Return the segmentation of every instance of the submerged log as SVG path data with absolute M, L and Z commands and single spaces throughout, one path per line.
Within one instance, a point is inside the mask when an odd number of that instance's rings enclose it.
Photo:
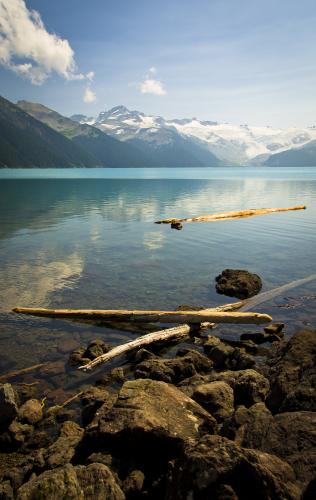
M 6 374 L 0 376 L 0 382 L 16 377 L 22 375 L 35 371 L 43 367 L 49 363 L 39 363 L 41 364 L 32 365 L 32 366 L 17 370 L 15 370 Z
M 244 312 L 242 313 L 238 312 L 211 310 L 189 311 L 170 311 L 148 310 L 108 310 L 86 309 L 50 309 L 18 307 L 12 310 L 17 313 L 28 314 L 39 316 L 71 318 L 84 318 L 88 319 L 101 318 L 104 320 L 113 321 L 157 322 L 170 323 L 199 323 L 206 322 L 244 324 L 261 324 L 270 322 L 273 318 L 266 314 Z
M 181 222 L 211 222 L 221 220 L 228 220 L 245 218 L 249 217 L 269 214 L 279 212 L 302 210 L 306 209 L 306 205 L 300 205 L 296 206 L 284 208 L 273 208 L 251 209 L 239 211 L 231 211 L 200 216 L 188 218 L 172 218 L 159 220 L 154 223 L 159 224 L 171 224 L 172 227 L 179 229 L 181 229 Z

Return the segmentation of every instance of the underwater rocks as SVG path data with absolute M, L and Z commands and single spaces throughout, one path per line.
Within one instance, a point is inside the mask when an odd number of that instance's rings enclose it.
M 245 270 L 241 270 L 225 269 L 222 273 L 215 278 L 216 282 L 216 290 L 219 294 L 223 294 L 230 297 L 236 297 L 242 299 L 246 299 L 255 295 L 258 294 L 262 287 L 262 283 L 261 278 L 257 275 L 249 272 Z

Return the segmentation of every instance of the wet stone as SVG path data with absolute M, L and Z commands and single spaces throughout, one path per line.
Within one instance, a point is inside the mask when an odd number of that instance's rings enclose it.
M 216 290 L 219 294 L 223 294 L 227 296 L 234 297 L 241 299 L 246 299 L 255 295 L 258 294 L 262 287 L 262 282 L 259 276 L 255 274 L 249 272 L 245 270 L 241 270 L 225 269 L 221 274 L 216 277 Z

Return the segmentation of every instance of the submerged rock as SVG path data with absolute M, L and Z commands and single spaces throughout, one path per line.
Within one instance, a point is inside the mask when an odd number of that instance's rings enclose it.
M 260 451 L 243 448 L 231 441 L 223 437 L 215 435 L 211 436 L 205 435 L 196 443 L 186 445 L 182 457 L 175 460 L 166 497 L 168 500 L 172 500 L 176 498 L 180 500 L 209 498 L 220 499 L 250 499 L 257 498 L 261 500 L 299 500 L 299 489 L 295 483 L 296 481 L 295 475 L 291 466 L 277 457 Z
M 262 282 L 259 276 L 255 274 L 249 272 L 245 270 L 241 270 L 225 269 L 221 274 L 216 277 L 216 290 L 219 294 L 223 294 L 232 297 L 236 297 L 242 299 L 246 299 L 255 295 L 258 294 L 262 287 Z
M 112 473 L 108 467 L 99 463 L 95 463 L 87 466 L 80 465 L 75 467 L 70 464 L 68 464 L 61 468 L 44 472 L 37 477 L 33 477 L 18 490 L 17 497 L 18 500 L 25 500 L 46 498 L 50 500 L 64 500 L 75 499 L 82 500 L 86 499 L 101 500 L 124 500 L 125 496 Z

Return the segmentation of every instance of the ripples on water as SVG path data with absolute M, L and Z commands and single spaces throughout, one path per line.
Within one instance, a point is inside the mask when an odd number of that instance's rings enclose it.
M 23 367 L 45 360 L 66 357 L 60 351 L 60 343 L 69 338 L 85 343 L 92 338 L 100 337 L 115 344 L 133 338 L 132 334 L 67 322 L 16 316 L 7 312 L 15 306 L 110 308 L 173 308 L 184 303 L 207 306 L 230 301 L 214 293 L 214 278 L 224 267 L 245 268 L 262 276 L 265 290 L 315 273 L 315 231 L 316 169 L 232 169 L 199 169 L 195 175 L 202 178 L 192 179 L 192 170 L 170 169 L 161 173 L 172 178 L 134 179 L 124 177 L 121 170 L 84 170 L 57 171 L 58 177 L 71 176 L 75 178 L 22 179 L 13 171 L 14 179 L 4 179 L 11 171 L 0 171 L 0 305 L 2 322 L 0 327 L 1 371 Z M 306 211 L 283 213 L 234 221 L 186 224 L 183 231 L 172 231 L 168 226 L 152 224 L 155 220 L 167 217 L 183 217 L 221 211 L 303 204 L 309 207 Z M 315 324 L 314 301 L 315 283 L 291 292 L 290 297 L 283 297 L 259 309 L 272 313 L 276 320 L 286 319 L 289 333 L 304 322 Z M 125 169 L 125 177 L 141 176 L 142 171 Z M 122 178 L 83 178 L 96 174 L 118 176 Z M 150 169 L 144 174 L 156 178 L 160 171 Z M 235 334 L 236 329 L 225 327 L 223 334 Z M 22 171 L 22 176 L 37 175 L 35 171 Z M 53 171 L 41 171 L 40 175 L 53 176 Z

